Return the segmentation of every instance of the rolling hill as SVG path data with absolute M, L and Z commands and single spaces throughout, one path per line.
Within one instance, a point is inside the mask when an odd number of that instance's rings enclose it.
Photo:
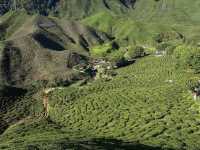
M 5 35 L 1 37 L 5 39 L 2 43 L 3 47 L 1 53 L 1 77 L 7 84 L 12 86 L 23 87 L 26 85 L 30 85 L 32 81 L 43 80 L 51 81 L 60 80 L 68 81 L 71 77 L 73 73 L 72 69 L 67 67 L 67 63 L 70 62 L 75 66 L 81 60 L 77 61 L 69 58 L 72 53 L 77 54 L 77 58 L 85 58 L 85 60 L 89 59 L 89 48 L 96 45 L 111 41 L 111 37 L 107 34 L 96 30 L 90 27 L 82 25 L 81 23 L 74 21 L 63 21 L 56 19 L 46 17 L 37 15 L 31 16 L 23 13 L 25 12 L 13 13 L 10 14 L 6 14 L 3 23 L 0 25 L 4 33 L 1 34 Z
M 199 137 L 200 139 L 200 122 L 199 100 L 195 101 L 192 94 L 199 88 L 200 73 L 200 38 L 199 34 L 200 30 L 200 2 L 196 0 L 191 1 L 185 0 L 45 0 L 26 0 L 6 1 L 0 0 L 0 125 L 0 149 L 11 150 L 15 149 L 24 150 L 46 150 L 83 149 L 87 150 L 100 149 L 161 150 L 198 150 L 200 146 Z M 117 63 L 123 63 L 122 68 L 117 68 Z

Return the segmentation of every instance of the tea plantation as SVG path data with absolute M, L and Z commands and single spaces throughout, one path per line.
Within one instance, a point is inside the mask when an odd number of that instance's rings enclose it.
M 154 147 L 160 147 L 164 149 L 187 149 L 198 150 L 200 146 L 200 142 L 196 139 L 200 139 L 200 101 L 194 101 L 192 95 L 185 86 L 190 78 L 198 78 L 199 74 L 194 74 L 193 71 L 177 68 L 177 60 L 171 56 L 160 57 L 148 56 L 127 67 L 117 70 L 117 76 L 110 81 L 97 80 L 90 84 L 78 87 L 74 86 L 54 91 L 49 98 L 49 118 L 46 120 L 40 117 L 36 119 L 28 118 L 9 128 L 1 137 L 3 144 L 0 144 L 0 149 L 9 149 L 16 148 L 20 149 L 33 147 L 43 149 L 63 148 L 63 144 L 70 149 L 70 141 L 83 139 L 88 141 L 94 139 L 114 139 L 137 143 Z M 74 142 L 72 145 L 75 146 Z

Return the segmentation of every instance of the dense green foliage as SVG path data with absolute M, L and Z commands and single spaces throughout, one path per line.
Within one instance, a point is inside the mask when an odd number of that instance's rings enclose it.
M 10 10 L 17 10 L 24 9 L 29 13 L 39 13 L 43 15 L 48 15 L 52 10 L 55 14 L 56 12 L 55 8 L 58 1 L 59 0 L 43 0 L 45 1 L 37 0 L 5 0 L 1 0 L 0 3 L 0 5 L 3 5 L 0 8 L 0 14 L 4 14 L 6 12 Z
M 53 123 L 37 122 L 30 123 L 30 120 L 11 127 L 2 135 L 2 140 L 5 141 L 0 147 L 10 148 L 14 146 L 23 148 L 32 145 L 36 147 L 54 149 L 51 147 L 59 147 L 59 143 L 63 141 L 65 143 L 63 139 L 69 138 L 69 141 L 74 139 L 78 140 L 83 138 L 90 139 L 103 137 L 108 138 L 122 139 L 126 141 L 137 141 L 146 145 L 161 146 L 164 148 L 183 149 L 198 149 L 200 144 L 193 140 L 199 138 L 198 133 L 200 129 L 198 126 L 199 122 L 199 104 L 193 100 L 191 95 L 188 91 L 187 84 L 190 78 L 197 78 L 200 76 L 180 69 L 176 69 L 176 59 L 170 56 L 161 58 L 151 57 L 147 57 L 139 61 L 135 64 L 118 70 L 118 76 L 111 81 L 107 82 L 100 80 L 95 81 L 93 84 L 80 87 L 69 87 L 62 90 L 56 90 L 51 95 L 49 103 L 50 118 L 56 125 L 50 125 Z M 19 141 L 27 141 L 21 145 Z M 55 138 L 57 142 L 55 144 Z
M 92 49 L 90 51 L 91 55 L 93 55 L 95 57 L 105 57 L 108 53 L 112 53 L 111 52 L 116 50 L 117 49 L 113 48 L 112 43 L 104 43 L 106 44 L 98 45 L 95 46 L 89 49 Z
M 200 56 L 199 58 L 200 52 L 200 51 L 199 47 L 194 47 L 187 45 L 179 45 L 181 46 L 177 46 L 173 51 L 173 55 L 174 54 L 178 61 L 178 64 L 185 65 L 186 69 L 188 67 L 194 70 L 196 72 L 194 73 L 199 73 L 200 69 L 200 63 L 199 65 Z
M 192 69 L 194 69 L 196 73 L 200 73 L 200 49 L 197 49 L 197 51 L 191 53 L 189 57 L 188 55 L 188 62 Z

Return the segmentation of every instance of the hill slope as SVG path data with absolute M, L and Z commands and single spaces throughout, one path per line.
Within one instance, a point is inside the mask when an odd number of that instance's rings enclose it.
M 200 23 L 199 20 L 200 12 L 198 9 L 199 1 L 195 1 L 191 2 L 180 0 L 161 0 L 157 1 L 153 0 L 145 1 L 147 0 L 139 0 L 134 3 L 134 8 L 129 8 L 129 12 L 119 13 L 115 13 L 111 10 L 97 12 L 87 17 L 83 21 L 84 23 L 91 26 L 103 31 L 108 32 L 112 34 L 117 38 L 121 40 L 128 39 L 132 42 L 134 41 L 138 41 L 143 44 L 148 43 L 152 43 L 152 38 L 157 34 L 164 32 L 176 31 L 186 36 L 189 41 L 193 41 L 198 43 L 200 40 L 198 33 L 200 29 L 198 25 Z
M 104 31 L 113 33 L 113 35 L 120 39 L 126 39 L 127 37 L 131 39 L 138 40 L 143 43 L 150 41 L 155 34 L 162 32 L 174 30 L 188 36 L 188 40 L 198 43 L 200 38 L 197 33 L 200 30 L 198 26 L 200 22 L 199 20 L 200 12 L 198 8 L 199 6 L 199 0 L 194 0 L 192 3 L 184 0 L 148 0 L 150 1 L 142 0 L 77 0 L 72 1 L 68 0 L 64 0 L 39 1 L 41 2 L 33 1 L 26 0 L 22 2 L 18 2 L 20 10 L 23 6 L 29 13 L 38 12 L 44 15 L 48 14 L 57 16 L 64 19 L 76 19 L 80 20 L 84 19 L 84 23 L 98 29 Z
M 89 16 L 101 11 L 109 11 L 110 13 L 114 13 L 119 15 L 130 16 L 134 18 L 139 20 L 158 21 L 158 20 L 162 21 L 166 21 L 167 18 L 169 24 L 171 21 L 180 22 L 199 22 L 198 15 L 199 17 L 200 12 L 198 8 L 199 6 L 199 1 L 195 0 L 191 2 L 183 0 L 148 0 L 150 1 L 142 0 L 76 0 L 72 1 L 68 0 L 50 0 L 44 1 L 16 0 L 16 6 L 13 1 L 9 0 L 6 2 L 2 0 L 0 3 L 1 4 L 7 4 L 8 9 L 14 9 L 13 5 L 19 9 L 25 8 L 29 12 L 39 12 L 45 15 L 45 12 L 53 11 L 64 16 L 75 18 L 80 18 Z M 3 12 L 4 5 L 1 6 L 0 9 Z
M 118 76 L 111 81 L 107 82 L 100 80 L 96 81 L 92 84 L 81 87 L 70 87 L 54 91 L 49 98 L 49 122 L 39 120 L 33 122 L 29 119 L 10 127 L 1 137 L 3 142 L 0 147 L 10 148 L 15 147 L 24 149 L 30 146 L 41 149 L 52 149 L 56 147 L 65 148 L 70 148 L 70 141 L 87 139 L 87 141 L 94 139 L 114 139 L 141 143 L 139 144 L 149 145 L 153 147 L 160 147 L 164 149 L 190 149 L 195 150 L 199 149 L 199 142 L 193 140 L 199 138 L 199 103 L 192 100 L 192 97 L 185 86 L 189 78 L 200 76 L 176 68 L 176 60 L 171 57 L 156 57 L 150 56 L 139 61 L 134 65 L 118 70 Z M 26 141 L 23 145 L 20 141 Z
M 3 17 L 3 21 L 0 25 L 3 31 L 4 38 L 3 45 L 1 52 L 1 69 L 0 67 L 2 78 L 7 83 L 14 86 L 20 86 L 29 85 L 32 81 L 43 80 L 51 81 L 58 80 L 70 80 L 70 74 L 73 73 L 72 69 L 67 67 L 67 63 L 71 61 L 73 65 L 78 65 L 76 64 L 80 62 L 75 62 L 75 60 L 69 60 L 72 53 L 77 53 L 77 61 L 79 57 L 85 58 L 89 57 L 89 51 L 90 47 L 104 43 L 109 41 L 112 39 L 106 34 L 98 31 L 90 27 L 85 26 L 75 21 L 62 21 L 57 19 L 53 19 L 42 16 L 33 16 L 25 15 L 25 18 L 23 12 L 16 12 L 9 15 Z

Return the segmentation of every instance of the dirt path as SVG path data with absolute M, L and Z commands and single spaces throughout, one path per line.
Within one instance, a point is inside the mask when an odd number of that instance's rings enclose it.
M 50 93 L 57 89 L 61 90 L 62 89 L 64 88 L 58 87 L 56 88 L 48 88 L 43 90 L 43 101 L 44 113 L 45 117 L 48 117 L 49 109 L 47 108 L 49 108 L 48 106 L 49 102 L 48 104 L 49 95 Z

